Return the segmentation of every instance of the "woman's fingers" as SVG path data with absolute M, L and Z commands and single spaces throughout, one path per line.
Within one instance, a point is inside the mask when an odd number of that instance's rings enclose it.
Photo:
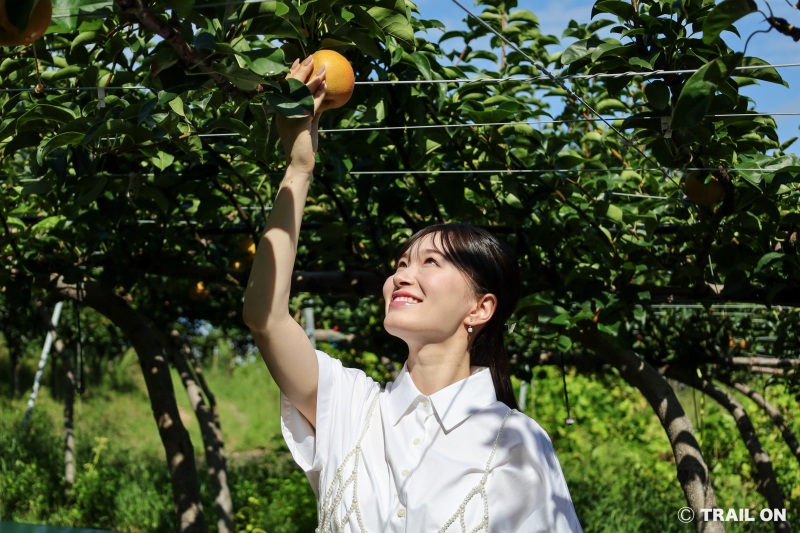
M 313 60 L 312 56 L 309 56 L 301 62 L 296 59 L 290 68 L 290 72 L 287 76 L 287 78 L 295 78 L 306 84 L 312 76 L 313 72 Z
M 325 66 L 320 67 L 316 73 L 313 72 L 314 65 L 312 56 L 308 56 L 302 63 L 297 58 L 290 67 L 290 71 L 286 78 L 294 78 L 306 84 L 313 97 L 314 101 L 315 115 L 319 113 L 323 101 L 326 95 L 325 70 Z
M 325 80 L 326 76 L 325 71 L 325 66 L 323 65 L 318 71 L 306 84 L 308 88 L 312 95 L 316 95 L 324 85 Z

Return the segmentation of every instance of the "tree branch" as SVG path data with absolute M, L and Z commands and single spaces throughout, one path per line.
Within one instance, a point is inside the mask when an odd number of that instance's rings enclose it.
M 743 357 L 735 357 L 724 357 L 714 360 L 717 362 L 733 365 L 758 366 L 786 368 L 787 367 L 796 367 L 800 366 L 800 359 L 788 359 L 773 357 L 759 357 L 755 356 Z
M 173 355 L 172 360 L 179 373 L 191 405 L 199 422 L 206 455 L 207 469 L 211 482 L 217 518 L 217 526 L 219 533 L 230 533 L 235 531 L 233 516 L 233 503 L 227 479 L 227 470 L 223 439 L 216 410 L 215 398 L 210 392 L 204 379 L 200 379 L 196 373 L 197 367 L 193 369 L 189 362 L 192 353 L 192 349 L 187 339 L 181 337 L 177 331 L 172 330 L 169 339 L 163 339 L 166 346 Z M 202 397 L 205 390 L 208 403 Z
M 668 367 L 665 374 L 702 392 L 710 397 L 731 413 L 734 418 L 742 438 L 753 460 L 756 464 L 758 474 L 760 479 L 758 489 L 766 499 L 769 506 L 773 509 L 785 509 L 785 501 L 773 469 L 770 457 L 761 445 L 754 427 L 745 409 L 732 395 L 716 386 L 709 380 L 698 377 L 692 372 L 674 367 Z M 777 521 L 773 523 L 776 532 L 791 532 L 790 523 Z
M 95 309 L 112 321 L 132 344 L 137 353 L 150 400 L 151 407 L 165 451 L 172 482 L 173 497 L 180 523 L 180 533 L 204 533 L 206 529 L 205 520 L 202 508 L 193 447 L 187 431 L 181 420 L 170 375 L 168 360 L 160 341 L 158 330 L 140 314 L 132 308 L 121 298 L 94 282 L 89 282 L 78 285 L 65 283 L 61 276 L 55 274 L 52 278 L 53 286 L 49 288 L 62 297 L 76 300 Z
M 674 453 L 678 477 L 689 505 L 697 518 L 695 527 L 698 533 L 711 533 L 724 532 L 723 522 L 700 520 L 702 509 L 716 508 L 716 501 L 706 464 L 692 426 L 672 388 L 658 371 L 632 350 L 620 348 L 606 335 L 597 330 L 595 324 L 587 323 L 568 331 L 570 337 L 601 357 L 618 370 L 622 378 L 641 392 L 653 409 L 666 432 Z
M 126 15 L 137 22 L 147 30 L 154 33 L 164 39 L 173 49 L 176 53 L 180 62 L 186 67 L 196 70 L 208 76 L 223 91 L 230 96 L 250 99 L 261 90 L 261 86 L 255 91 L 244 91 L 234 86 L 222 75 L 213 70 L 208 64 L 207 58 L 199 54 L 188 44 L 179 30 L 165 21 L 155 13 L 143 5 L 141 0 L 113 0 L 117 7 Z
M 781 412 L 766 400 L 761 394 L 744 384 L 721 378 L 716 378 L 721 382 L 730 387 L 744 394 L 760 407 L 768 414 L 775 425 L 781 432 L 783 438 L 793 454 L 800 463 L 800 443 L 789 426 L 786 422 Z

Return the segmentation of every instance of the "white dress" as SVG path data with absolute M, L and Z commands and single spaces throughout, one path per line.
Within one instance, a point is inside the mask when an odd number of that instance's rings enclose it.
M 288 400 L 282 396 L 281 420 L 284 437 L 296 462 L 304 470 L 318 498 L 319 532 L 384 533 L 404 532 L 423 533 L 474 531 L 541 533 L 582 533 L 562 472 L 548 435 L 535 421 L 497 401 L 489 369 L 484 368 L 428 397 L 420 393 L 405 368 L 384 390 L 361 371 L 343 367 L 339 361 L 318 350 L 319 376 L 316 431 Z

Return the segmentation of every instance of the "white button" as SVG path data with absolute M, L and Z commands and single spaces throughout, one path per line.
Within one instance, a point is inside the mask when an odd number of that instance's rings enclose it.
M 401 518 L 405 517 L 406 513 L 406 512 L 405 508 L 400 508 L 397 513 L 397 516 Z
M 414 445 L 419 445 L 421 443 L 421 439 L 420 438 L 416 438 L 412 441 Z
M 404 469 L 401 471 L 401 475 L 404 477 L 407 477 L 409 475 L 409 471 L 408 469 Z
M 429 401 L 426 399 L 422 401 L 422 405 L 427 408 L 429 405 Z

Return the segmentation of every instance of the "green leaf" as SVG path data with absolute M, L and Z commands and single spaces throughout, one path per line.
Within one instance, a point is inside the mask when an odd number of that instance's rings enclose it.
M 54 216 L 50 216 L 43 219 L 36 223 L 31 229 L 31 233 L 34 234 L 48 233 L 63 221 L 67 219 L 62 215 L 56 215 Z
M 248 69 L 262 77 L 273 76 L 287 71 L 285 64 L 284 51 L 278 48 L 264 48 L 252 51 L 241 52 L 238 57 L 245 65 Z
M 40 124 L 42 120 L 50 122 L 61 123 L 71 123 L 76 117 L 75 113 L 67 107 L 52 105 L 43 103 L 30 107 L 17 121 L 16 127 L 20 129 L 29 122 L 34 121 Z M 33 127 L 37 130 L 40 126 L 38 125 Z
M 654 67 L 652 62 L 644 58 L 638 57 L 633 57 L 628 60 L 629 64 L 633 66 L 638 66 L 651 71 Z
M 632 20 L 636 13 L 631 3 L 619 0 L 606 0 L 602 1 L 599 1 L 594 4 L 591 15 L 592 18 L 601 13 L 607 13 L 615 15 L 624 21 L 628 21 Z
M 43 81 L 51 83 L 65 79 L 77 78 L 84 73 L 85 67 L 78 65 L 71 65 L 55 70 L 49 70 L 42 72 L 41 77 Z
M 184 104 L 182 99 L 179 96 L 172 99 L 168 102 L 169 107 L 177 114 L 180 116 L 185 117 Z
M 412 46 L 414 41 L 414 30 L 408 18 L 405 14 L 398 14 L 395 10 L 378 7 L 373 7 L 367 11 L 377 22 L 385 34 L 390 35 L 394 37 L 407 46 Z
M 246 91 L 252 91 L 256 90 L 258 86 L 264 82 L 263 76 L 262 76 L 233 64 L 225 65 L 216 64 L 211 68 L 217 73 L 225 77 L 230 83 L 236 87 Z
M 522 9 L 518 9 L 513 11 L 512 11 L 508 17 L 508 22 L 520 21 L 528 23 L 535 26 L 539 24 L 539 20 L 537 16 L 532 12 L 528 10 Z
M 415 52 L 411 54 L 411 58 L 419 71 L 422 75 L 425 80 L 432 80 L 432 75 L 430 62 L 425 54 L 419 52 Z
M 766 254 L 760 258 L 755 268 L 756 273 L 760 272 L 772 263 L 776 261 L 782 261 L 786 259 L 786 254 L 779 252 L 772 252 Z
M 672 113 L 672 129 L 689 128 L 701 123 L 707 113 L 719 85 L 729 78 L 733 70 L 739 63 L 742 57 L 741 52 L 722 56 L 713 60 L 702 67 L 689 78 L 682 89 Z
M 48 180 L 44 179 L 40 179 L 35 181 L 24 186 L 21 191 L 21 195 L 45 195 L 53 189 L 53 185 Z
M 548 321 L 551 325 L 562 326 L 567 326 L 571 324 L 570 313 L 568 312 L 564 312 L 557 315 Z
M 703 23 L 703 43 L 710 44 L 719 38 L 720 34 L 731 26 L 739 19 L 758 10 L 752 0 L 725 0 L 715 5 L 706 17 Z
M 80 206 L 85 206 L 96 200 L 105 189 L 108 183 L 108 177 L 104 176 L 95 180 L 91 188 L 83 195 L 76 199 L 76 204 Z
M 284 2 L 269 0 L 259 3 L 259 14 L 265 14 L 280 18 L 289 13 L 290 9 Z
M 67 132 L 55 135 L 37 149 L 36 158 L 38 164 L 41 165 L 47 155 L 58 148 L 69 145 L 76 145 L 81 143 L 84 139 L 85 133 L 81 132 Z
M 312 96 L 305 84 L 293 78 L 286 80 L 282 80 L 279 82 L 270 82 L 264 86 L 273 87 L 274 91 L 264 93 L 263 97 L 272 108 L 277 112 L 285 116 L 292 118 L 298 118 L 309 115 L 313 113 L 314 105 Z
M 619 223 L 623 222 L 623 210 L 619 207 L 613 204 L 609 204 L 606 212 L 606 216 L 611 220 Z
M 774 67 L 769 66 L 768 62 L 755 57 L 748 56 L 743 58 L 741 65 L 742 67 L 763 66 L 766 68 L 736 70 L 736 78 L 747 78 L 765 81 L 782 85 L 788 88 L 789 84 L 785 81 Z
M 616 337 L 618 334 L 621 323 L 617 322 L 613 324 L 606 324 L 601 322 L 597 324 L 598 330 L 602 332 L 610 335 Z
M 161 151 L 159 151 L 156 156 L 151 158 L 151 162 L 160 170 L 163 171 L 173 163 L 175 159 L 174 155 Z
M 568 65 L 586 57 L 590 56 L 597 47 L 603 44 L 602 40 L 595 38 L 578 40 L 567 48 L 562 54 L 560 60 L 563 65 Z
M 73 52 L 76 48 L 86 46 L 86 44 L 92 43 L 97 41 L 101 33 L 94 31 L 86 31 L 78 34 L 72 41 L 69 49 Z
M 670 92 L 668 84 L 661 80 L 655 80 L 646 85 L 644 90 L 648 102 L 653 109 L 660 110 L 664 110 L 669 106 L 670 100 Z
M 522 203 L 519 199 L 518 197 L 511 193 L 508 193 L 505 198 L 506 203 L 512 207 L 519 208 L 521 209 L 523 207 Z
M 615 40 L 609 40 L 604 42 L 598 46 L 592 51 L 591 56 L 592 61 L 595 62 L 604 55 L 624 47 L 621 43 Z M 618 56 L 619 52 L 611 55 Z
M 568 336 L 564 335 L 559 335 L 556 341 L 556 345 L 560 351 L 565 352 L 569 351 L 572 347 L 572 341 Z

